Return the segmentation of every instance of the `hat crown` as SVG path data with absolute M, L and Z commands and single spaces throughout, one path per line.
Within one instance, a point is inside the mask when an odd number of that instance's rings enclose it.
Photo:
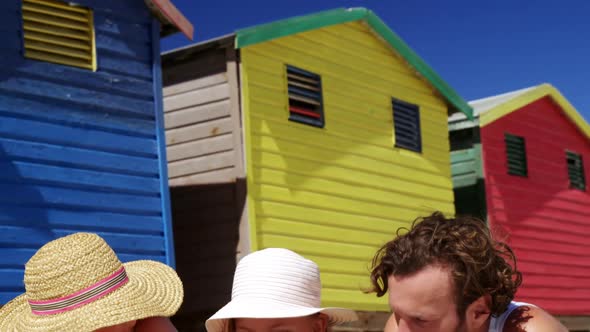
M 253 301 L 259 300 L 280 302 L 305 307 L 319 308 L 321 304 L 321 285 L 319 269 L 315 263 L 287 249 L 277 248 L 268 248 L 248 255 L 239 262 L 235 272 L 232 293 L 232 300 L 239 299 Z
M 91 286 L 112 275 L 123 266 L 114 252 L 102 238 L 97 235 L 88 233 L 77 233 L 51 241 L 40 248 L 37 252 L 26 264 L 24 281 L 28 300 L 46 300 L 59 298 L 70 295 Z

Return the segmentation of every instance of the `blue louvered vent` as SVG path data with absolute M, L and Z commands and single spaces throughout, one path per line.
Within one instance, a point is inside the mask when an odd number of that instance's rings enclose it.
M 392 102 L 395 136 L 395 146 L 401 148 L 417 152 L 422 152 L 421 136 L 420 121 L 419 106 L 414 104 L 409 103 L 393 98 Z
M 288 93 L 289 99 L 289 120 L 317 127 L 323 128 L 325 124 L 323 109 L 322 94 L 321 79 L 319 75 L 288 65 L 287 70 Z

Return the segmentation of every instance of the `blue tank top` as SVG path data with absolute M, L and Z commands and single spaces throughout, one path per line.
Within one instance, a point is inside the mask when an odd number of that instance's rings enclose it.
M 506 321 L 512 312 L 517 308 L 523 306 L 535 306 L 530 304 L 522 302 L 516 302 L 512 301 L 509 305 L 506 311 L 497 317 L 491 317 L 490 324 L 488 332 L 503 332 L 504 325 Z

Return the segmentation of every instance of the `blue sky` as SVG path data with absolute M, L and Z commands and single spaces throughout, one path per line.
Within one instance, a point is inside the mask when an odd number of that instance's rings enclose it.
M 555 85 L 586 119 L 590 121 L 590 18 L 590 0 L 571 0 L 559 2 L 552 0 L 498 0 L 494 1 L 440 0 L 376 0 L 362 1 L 340 0 L 241 0 L 222 0 L 210 1 L 188 0 L 173 0 L 175 4 L 195 25 L 195 43 L 232 32 L 237 29 L 285 18 L 341 7 L 365 7 L 371 9 L 399 35 L 457 91 L 467 101 L 547 82 Z M 167 50 L 192 43 L 178 33 L 162 40 L 162 50 Z

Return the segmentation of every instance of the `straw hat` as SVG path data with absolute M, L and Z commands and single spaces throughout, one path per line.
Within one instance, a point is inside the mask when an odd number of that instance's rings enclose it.
M 183 297 L 182 283 L 173 269 L 159 262 L 143 260 L 122 264 L 113 251 L 102 238 L 94 234 L 84 233 L 77 233 L 50 242 L 43 246 L 26 264 L 24 280 L 26 293 L 17 297 L 0 309 L 0 331 L 91 331 L 101 328 L 153 316 L 172 316 L 180 307 Z
M 334 325 L 357 320 L 356 313 L 352 310 L 340 308 L 321 308 L 321 286 L 319 270 L 316 264 L 289 250 L 278 248 L 269 248 L 249 254 L 238 263 L 234 277 L 232 293 L 232 300 L 206 321 L 207 332 L 218 332 L 227 331 L 229 320 L 235 318 L 290 318 L 307 316 L 318 313 L 326 314 L 329 318 L 329 324 Z

